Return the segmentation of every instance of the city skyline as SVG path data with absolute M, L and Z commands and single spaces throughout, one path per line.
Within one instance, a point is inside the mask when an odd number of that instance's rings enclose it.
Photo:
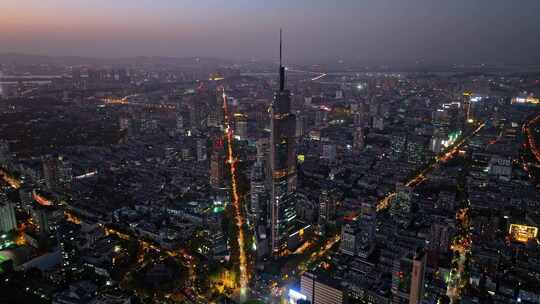
M 398 3 L 391 1 L 341 1 L 337 3 L 299 1 L 293 4 L 275 0 L 270 4 L 259 1 L 229 1 L 225 7 L 218 1 L 157 1 L 149 2 L 117 1 L 113 3 L 99 0 L 91 2 L 56 0 L 45 3 L 33 0 L 17 1 L 7 0 L 0 5 L 0 43 L 3 53 L 10 52 L 57 56 L 82 56 L 111 58 L 141 56 L 193 57 L 197 56 L 237 59 L 277 60 L 272 43 L 279 27 L 286 28 L 287 62 L 319 62 L 336 61 L 384 64 L 421 63 L 446 64 L 475 63 L 539 63 L 540 55 L 533 51 L 540 46 L 540 42 L 532 38 L 540 26 L 534 19 L 534 13 L 540 6 L 537 1 L 521 1 L 519 9 L 507 1 L 455 1 L 451 3 L 417 0 Z

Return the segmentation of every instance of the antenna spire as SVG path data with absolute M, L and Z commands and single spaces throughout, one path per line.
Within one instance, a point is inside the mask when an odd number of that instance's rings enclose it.
M 284 91 L 285 87 L 285 69 L 282 64 L 282 30 L 280 27 L 280 59 L 279 74 L 280 80 L 279 78 L 280 84 L 280 91 Z
M 280 27 L 280 54 L 279 52 L 280 56 L 279 55 L 280 62 L 280 68 L 282 65 L 282 30 Z

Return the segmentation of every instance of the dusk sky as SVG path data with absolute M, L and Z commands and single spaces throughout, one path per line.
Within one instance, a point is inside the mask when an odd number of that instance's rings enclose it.
M 540 10 L 540 0 L 326 0 L 276 0 L 270 1 L 252 0 L 21 0 L 0 0 L 0 53 L 11 52 L 51 55 L 74 55 L 104 57 L 117 57 L 143 55 L 154 56 L 207 56 L 238 59 L 275 59 L 277 55 L 277 43 L 279 28 L 283 26 L 286 57 L 289 62 L 335 60 L 339 59 L 369 63 L 411 63 L 419 60 L 438 63 L 540 63 L 540 23 L 537 15 Z

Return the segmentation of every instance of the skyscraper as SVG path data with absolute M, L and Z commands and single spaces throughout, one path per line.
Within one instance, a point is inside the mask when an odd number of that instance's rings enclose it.
M 256 223 L 259 216 L 266 208 L 267 193 L 265 186 L 265 179 L 263 165 L 262 161 L 257 160 L 252 168 L 250 178 L 250 185 L 251 183 L 250 192 L 250 209 L 249 207 L 250 214 L 254 220 L 254 223 Z
M 279 256 L 285 254 L 286 250 L 288 237 L 292 234 L 296 222 L 295 195 L 297 180 L 295 132 L 296 122 L 295 116 L 291 111 L 291 103 L 290 92 L 285 89 L 285 69 L 282 65 L 281 59 L 282 47 L 280 30 L 280 56 L 279 79 L 279 90 L 275 93 L 273 102 L 271 108 L 271 128 L 270 151 L 270 165 L 272 182 L 271 185 L 271 246 L 273 256 Z
M 424 294 L 424 284 L 426 265 L 426 256 L 424 251 L 420 250 L 415 253 L 412 263 L 413 264 L 412 271 L 412 276 L 410 290 L 409 300 L 409 304 L 418 304 L 422 301 Z
M 6 194 L 0 191 L 0 232 L 3 233 L 16 229 L 17 225 L 14 208 L 13 204 L 9 201 Z
M 210 183 L 211 187 L 215 189 L 223 187 L 224 180 L 225 176 L 225 164 L 226 158 L 223 149 L 223 143 L 221 140 L 217 140 L 214 145 L 211 157 L 210 168 Z
M 72 170 L 71 163 L 60 156 L 59 157 L 55 157 L 49 155 L 42 157 L 43 167 L 43 173 L 45 184 L 49 190 L 54 191 L 61 190 L 69 188 L 72 178 Z

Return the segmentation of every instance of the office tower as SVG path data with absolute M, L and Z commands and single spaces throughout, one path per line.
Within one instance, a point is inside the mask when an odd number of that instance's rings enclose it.
M 10 151 L 9 143 L 7 141 L 1 140 L 0 141 L 0 166 L 8 164 L 11 158 Z
M 57 230 L 57 237 L 59 244 L 60 251 L 62 256 L 62 272 L 65 281 L 69 282 L 69 281 L 73 280 L 74 275 L 80 271 L 79 258 L 79 252 L 77 246 L 78 238 L 80 234 L 81 226 L 71 223 L 72 222 L 63 221 L 59 226 Z
M 407 161 L 412 164 L 419 165 L 423 163 L 426 155 L 425 149 L 427 145 L 426 138 L 419 136 L 412 136 L 407 141 Z
M 121 132 L 128 131 L 130 126 L 130 121 L 129 117 L 125 116 L 120 116 L 119 121 L 119 131 Z
M 414 255 L 412 262 L 412 274 L 409 299 L 409 304 L 420 304 L 424 295 L 424 283 L 426 267 L 426 260 L 427 258 L 425 252 L 422 250 L 418 250 Z
M 235 114 L 235 136 L 236 136 L 241 140 L 246 140 L 248 136 L 248 123 L 247 116 L 242 114 Z
M 296 120 L 296 127 L 295 134 L 298 139 L 304 135 L 305 117 L 306 116 L 301 115 L 297 115 Z
M 257 161 L 265 162 L 267 158 L 268 154 L 269 146 L 269 140 L 266 138 L 260 138 L 262 139 L 258 139 L 256 143 L 257 155 Z
M 49 206 L 44 206 L 39 204 L 35 204 L 33 207 L 32 212 L 32 218 L 36 226 L 37 232 L 41 235 L 47 235 L 50 231 L 51 230 L 49 218 L 52 211 Z
M 198 102 L 194 101 L 191 105 L 189 109 L 190 109 L 189 115 L 190 119 L 190 123 L 192 132 L 197 131 L 195 130 L 200 130 L 207 126 L 207 109 L 206 104 L 202 102 Z
M 210 185 L 214 188 L 222 188 L 224 183 L 225 171 L 225 162 L 226 158 L 223 149 L 215 146 L 212 153 L 210 167 Z
M 186 132 L 186 127 L 185 123 L 184 114 L 183 112 L 177 112 L 176 115 L 176 132 L 177 134 L 184 135 Z
M 395 161 L 400 160 L 403 156 L 406 150 L 407 146 L 407 138 L 405 134 L 396 134 L 391 136 L 390 141 L 390 159 Z
M 324 225 L 328 223 L 333 223 L 335 222 L 337 203 L 338 198 L 335 189 L 332 189 L 330 185 L 324 185 L 320 193 L 319 198 L 319 225 Z
M 257 219 L 262 211 L 266 209 L 266 196 L 265 179 L 264 168 L 262 162 L 258 160 L 252 168 L 250 178 L 250 208 L 249 206 L 250 213 L 253 219 Z
M 318 127 L 320 127 L 324 125 L 328 120 L 328 111 L 327 111 L 323 109 L 317 109 L 315 113 L 315 125 Z
M 292 233 L 296 222 L 295 195 L 297 180 L 296 155 L 295 127 L 296 123 L 295 115 L 291 113 L 291 105 L 290 92 L 285 89 L 285 69 L 282 65 L 281 60 L 281 31 L 280 33 L 280 45 L 279 90 L 275 93 L 273 102 L 271 106 L 271 130 L 270 149 L 271 193 L 271 240 L 272 255 L 277 256 L 285 254 L 288 238 Z
M 448 137 L 446 133 L 447 132 L 445 132 L 439 128 L 436 128 L 431 138 L 429 146 L 429 150 L 434 153 L 437 154 L 441 152 L 442 152 L 445 147 L 444 144 L 446 140 Z
M 369 105 L 369 112 L 370 116 L 378 116 L 379 112 L 379 107 L 378 103 L 375 103 L 375 100 L 372 99 L 370 104 Z
M 0 232 L 5 233 L 16 229 L 17 225 L 15 214 L 14 206 L 8 199 L 6 194 L 0 191 Z
M 379 116 L 376 116 L 372 118 L 372 125 L 373 129 L 381 131 L 384 130 L 384 118 Z
M 365 146 L 365 135 L 364 128 L 360 127 L 357 127 L 353 132 L 353 150 L 357 152 L 363 150 Z
M 356 253 L 357 236 L 358 232 L 356 220 L 355 222 L 344 224 L 342 227 L 341 235 L 340 250 L 343 254 L 354 256 Z
M 210 105 L 208 118 L 207 122 L 207 126 L 212 127 L 217 127 L 222 128 L 223 126 L 224 117 L 223 106 L 223 98 L 222 94 L 223 94 L 221 90 L 217 90 L 216 93 L 215 99 L 211 101 Z
M 43 174 L 46 186 L 49 190 L 54 191 L 63 190 L 69 188 L 72 178 L 72 168 L 71 163 L 63 159 L 63 157 L 55 157 L 48 155 L 42 158 L 43 166 Z
M 411 215 L 412 199 L 412 188 L 398 183 L 396 186 L 396 192 L 395 196 L 391 200 L 390 214 L 396 222 L 402 225 L 406 225 L 409 223 Z
M 326 276 L 322 273 L 313 274 L 311 273 L 304 273 L 301 278 L 301 294 L 305 295 L 308 301 L 312 304 L 342 304 L 344 300 L 343 297 L 344 297 L 343 292 L 337 281 L 333 280 L 333 279 Z
M 451 223 L 447 222 L 446 218 L 440 217 L 435 217 L 431 225 L 430 231 L 428 248 L 431 250 L 442 253 L 448 252 L 450 246 L 451 228 Z
M 206 138 L 197 138 L 196 143 L 196 147 L 197 161 L 201 162 L 207 160 L 207 142 Z
M 421 303 L 424 293 L 424 282 L 426 267 L 427 256 L 423 250 L 420 249 L 406 254 L 400 258 L 395 259 L 393 264 L 392 279 L 392 285 L 391 289 L 392 295 L 392 303 L 397 304 L 417 304 Z
M 356 247 L 357 255 L 362 258 L 366 258 L 369 257 L 375 248 L 376 211 L 373 205 L 369 203 L 364 202 L 361 206 L 360 229 L 357 239 L 357 243 Z
M 322 146 L 321 158 L 330 162 L 334 162 L 336 160 L 337 154 L 337 145 L 329 142 L 325 142 L 327 143 L 323 143 Z

